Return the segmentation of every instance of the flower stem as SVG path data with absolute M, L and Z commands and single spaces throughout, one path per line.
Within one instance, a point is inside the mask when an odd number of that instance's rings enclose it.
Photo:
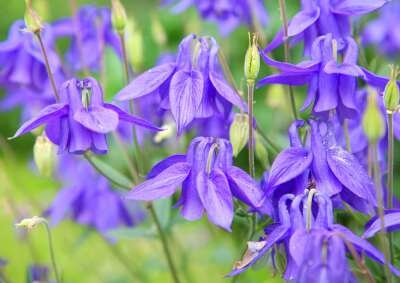
M 59 96 L 57 88 L 55 84 L 53 73 L 52 73 L 48 59 L 47 53 L 41 36 L 40 32 L 41 31 L 35 33 L 35 34 L 39 42 L 40 47 L 41 49 L 42 55 L 44 59 L 47 72 L 48 76 L 49 77 L 56 101 L 59 101 Z
M 380 180 L 381 180 L 380 170 L 378 161 L 377 148 L 377 144 L 371 144 L 371 148 L 373 168 L 374 181 L 375 185 L 378 204 L 378 214 L 381 224 L 381 230 L 380 235 L 382 247 L 385 259 L 385 274 L 387 282 L 391 283 L 391 274 L 390 270 L 389 265 L 391 261 L 390 252 L 390 248 L 388 240 L 388 234 L 387 236 L 384 220 L 384 211 L 383 196 L 383 192 Z
M 346 119 L 344 119 L 343 123 L 343 127 L 345 138 L 346 146 L 346 150 L 349 152 L 351 152 L 351 145 L 350 140 L 349 129 L 348 120 Z
M 290 57 L 288 39 L 288 21 L 286 11 L 286 5 L 285 0 L 279 0 L 280 14 L 283 25 L 284 36 L 283 40 L 284 44 L 284 53 L 285 61 L 289 63 Z M 296 111 L 296 106 L 293 89 L 292 86 L 288 86 L 290 99 L 291 108 L 294 119 L 297 120 L 298 118 L 297 109 Z
M 254 90 L 254 82 L 249 82 L 247 83 L 248 91 L 248 142 L 249 172 L 250 175 L 253 179 L 255 176 L 254 153 L 254 135 L 253 120 L 253 116 L 254 108 L 253 110 L 254 102 L 253 104 Z
M 388 171 L 388 176 L 387 183 L 388 193 L 387 204 L 389 209 L 393 208 L 393 199 L 394 195 L 393 180 L 394 158 L 394 145 L 393 140 L 394 142 L 393 125 L 393 113 L 389 111 L 387 112 L 388 124 L 388 165 L 387 163 Z
M 45 227 L 47 232 L 49 248 L 51 260 L 52 265 L 56 280 L 57 283 L 61 283 L 60 277 L 59 274 L 56 263 L 54 250 L 53 245 L 52 237 L 50 228 L 47 221 L 44 221 L 43 223 Z
M 150 202 L 148 205 L 148 209 L 156 225 L 158 232 L 167 261 L 170 271 L 171 274 L 175 283 L 180 283 L 180 281 L 171 254 L 168 243 L 167 238 L 163 229 L 161 225 L 155 210 L 152 204 Z

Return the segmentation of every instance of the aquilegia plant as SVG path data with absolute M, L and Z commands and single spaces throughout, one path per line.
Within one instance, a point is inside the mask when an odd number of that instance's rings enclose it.
M 183 35 L 179 26 L 170 30 L 157 19 L 157 12 L 151 15 L 151 32 L 138 20 L 133 21 L 130 9 L 136 5 L 142 9 L 152 4 L 125 3 L 131 8 L 126 10 L 120 0 L 111 0 L 111 8 L 91 5 L 76 7 L 75 1 L 71 1 L 72 15 L 45 24 L 31 2 L 27 0 L 24 21 L 18 20 L 12 24 L 7 39 L 0 43 L 0 86 L 6 91 L 0 102 L 1 111 L 21 108 L 23 121 L 10 139 L 30 133 L 36 136 L 33 157 L 39 175 L 56 179 L 61 189 L 43 209 L 43 215 L 24 219 L 16 226 L 29 229 L 45 225 L 52 268 L 33 262 L 28 271 L 30 281 L 71 280 L 56 257 L 61 251 L 54 245 L 51 230 L 64 219 L 70 219 L 87 231 L 98 233 L 134 282 L 153 282 L 143 268 L 134 267 L 116 244 L 121 238 L 152 235 L 142 241 L 159 240 L 173 283 L 191 282 L 188 266 L 201 264 L 187 259 L 192 251 L 183 224 L 208 216 L 208 229 L 220 229 L 221 233 L 210 233 L 210 242 L 216 237 L 234 237 L 235 253 L 230 253 L 232 264 L 219 271 L 220 279 L 227 281 L 240 276 L 240 282 L 261 282 L 267 280 L 259 269 L 266 270 L 289 282 L 399 282 L 400 272 L 398 233 L 400 226 L 400 196 L 395 141 L 400 138 L 400 95 L 399 68 L 394 64 L 383 70 L 387 57 L 393 62 L 400 56 L 400 37 L 399 4 L 389 0 L 312 0 L 290 1 L 169 0 L 156 7 L 168 17 L 180 17 L 189 22 Z M 0 162 L 0 181 L 9 180 L 4 170 L 8 162 Z M 137 241 L 130 241 L 129 249 L 134 256 Z M 151 49 L 163 51 L 155 56 L 145 56 Z M 247 52 L 241 44 L 248 39 L 245 30 L 249 29 Z M 0 265 L 0 282 L 7 282 Z M 204 222 L 197 221 L 193 227 L 203 229 Z M 18 209 L 13 209 L 15 219 L 21 219 Z M 151 245 L 152 256 L 161 251 Z M 234 69 L 237 65 L 244 66 L 244 72 Z M 181 243 L 174 238 L 178 228 Z M 264 91 L 268 97 L 259 99 Z M 203 19 L 206 27 L 199 27 Z

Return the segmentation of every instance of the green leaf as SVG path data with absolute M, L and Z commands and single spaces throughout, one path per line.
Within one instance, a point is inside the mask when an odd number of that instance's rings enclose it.
M 85 156 L 86 158 L 89 162 L 96 170 L 99 173 L 105 177 L 117 186 L 128 190 L 132 188 L 133 186 L 130 180 L 124 175 L 100 159 L 91 154 L 86 153 Z

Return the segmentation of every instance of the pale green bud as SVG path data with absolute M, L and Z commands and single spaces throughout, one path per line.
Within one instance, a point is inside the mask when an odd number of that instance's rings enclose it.
M 167 123 L 162 125 L 162 129 L 165 129 L 162 131 L 160 131 L 156 133 L 153 139 L 154 142 L 156 143 L 160 143 L 163 141 L 176 136 L 176 127 L 174 122 L 169 122 Z
M 245 77 L 248 83 L 254 83 L 258 75 L 260 67 L 260 57 L 257 45 L 257 37 L 254 33 L 252 40 L 250 35 L 249 33 L 249 46 L 246 52 L 245 59 L 244 67 L 244 71 Z
M 127 42 L 128 58 L 130 62 L 133 66 L 134 70 L 137 71 L 141 70 L 141 69 L 143 65 L 144 51 L 143 44 L 143 36 L 142 31 L 138 28 L 136 27 L 135 23 L 131 20 L 129 20 L 126 28 L 127 30 Z
M 40 17 L 37 13 L 33 8 L 30 0 L 26 0 L 26 7 L 24 17 L 26 28 L 29 32 L 36 33 L 40 32 L 43 27 L 42 21 Z
M 157 17 L 153 15 L 151 24 L 151 29 L 152 35 L 156 43 L 160 46 L 164 46 L 167 42 L 167 36 L 164 28 Z
M 255 155 L 262 165 L 266 168 L 269 162 L 268 156 L 268 152 L 262 141 L 262 139 L 260 135 L 256 132 L 255 137 Z
M 20 221 L 20 222 L 14 225 L 17 227 L 21 227 L 26 228 L 30 230 L 34 228 L 43 223 L 47 223 L 47 220 L 44 218 L 36 216 L 31 217 L 33 218 L 26 218 Z
M 366 110 L 365 110 L 362 122 L 363 126 L 364 132 L 368 139 L 372 143 L 376 143 L 379 139 L 383 137 L 385 133 L 385 123 L 377 103 L 377 93 L 375 89 L 368 89 L 368 97 Z
M 246 114 L 235 114 L 234 120 L 233 121 L 230 127 L 230 141 L 232 145 L 233 149 L 233 155 L 236 157 L 241 151 L 247 143 L 248 141 L 248 134 L 249 130 L 248 121 L 248 115 Z
M 127 22 L 127 17 L 124 6 L 122 4 L 119 0 L 112 0 L 112 13 L 111 17 L 112 23 L 113 28 L 119 33 L 123 33 L 125 29 Z
M 57 164 L 57 159 L 56 148 L 45 135 L 39 135 L 36 139 L 33 149 L 34 160 L 40 174 L 47 177 L 51 177 L 55 168 Z
M 390 66 L 391 70 L 391 77 L 385 88 L 384 93 L 384 103 L 385 107 L 388 111 L 395 112 L 399 104 L 399 98 L 400 94 L 399 93 L 400 91 L 396 79 L 399 73 L 399 69 L 392 65 Z

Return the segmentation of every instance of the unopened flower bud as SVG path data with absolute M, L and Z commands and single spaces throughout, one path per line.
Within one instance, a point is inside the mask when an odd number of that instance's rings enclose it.
M 40 174 L 47 177 L 51 177 L 55 167 L 57 163 L 57 159 L 56 148 L 45 135 L 39 135 L 36 139 L 33 149 L 34 160 Z
M 399 69 L 398 68 L 394 66 L 390 66 L 391 68 L 391 77 L 385 88 L 384 93 L 384 103 L 385 107 L 387 110 L 392 112 L 396 110 L 399 104 L 399 96 L 400 96 L 399 92 L 399 87 L 397 83 L 396 79 L 399 73 Z
M 26 27 L 29 32 L 36 33 L 40 32 L 43 27 L 42 21 L 40 17 L 37 13 L 33 8 L 30 0 L 26 0 L 26 8 L 24 16 L 24 19 Z
M 233 155 L 236 157 L 241 151 L 247 143 L 248 141 L 248 133 L 249 129 L 248 126 L 248 118 L 247 114 L 236 114 L 232 123 L 230 127 L 230 141 L 232 145 L 233 149 Z
M 167 41 L 167 37 L 164 29 L 162 25 L 157 17 L 153 16 L 152 19 L 151 25 L 151 29 L 152 35 L 155 41 L 159 46 L 163 46 L 165 45 Z
M 127 42 L 128 58 L 130 62 L 133 66 L 134 71 L 140 71 L 143 65 L 144 52 L 143 47 L 143 38 L 142 31 L 138 28 L 136 26 L 134 22 L 130 20 L 129 19 L 127 26 Z
M 252 83 L 253 84 L 257 77 L 259 72 L 260 66 L 260 57 L 257 45 L 257 37 L 254 33 L 252 39 L 249 33 L 249 46 L 246 52 L 245 58 L 244 69 L 245 77 L 248 83 Z
M 122 4 L 119 0 L 112 0 L 112 17 L 111 17 L 113 28 L 120 34 L 124 32 L 127 22 L 127 18 L 124 6 Z
M 157 132 L 154 137 L 153 140 L 155 143 L 161 143 L 161 142 L 170 138 L 176 136 L 176 128 L 175 123 L 171 122 L 165 124 L 163 124 L 162 127 L 165 130 Z
M 262 141 L 261 137 L 256 131 L 255 138 L 255 155 L 262 165 L 266 168 L 268 164 L 269 160 L 268 159 L 268 152 Z
M 375 89 L 368 89 L 368 97 L 366 110 L 365 110 L 362 122 L 363 126 L 364 132 L 368 139 L 372 143 L 376 143 L 379 139 L 383 137 L 385 133 L 385 123 L 377 103 L 377 93 Z
M 20 222 L 14 225 L 17 227 L 22 227 L 26 228 L 30 230 L 36 227 L 40 224 L 45 223 L 47 223 L 47 220 L 44 218 L 36 216 L 31 217 L 33 218 L 26 218 L 20 221 Z

